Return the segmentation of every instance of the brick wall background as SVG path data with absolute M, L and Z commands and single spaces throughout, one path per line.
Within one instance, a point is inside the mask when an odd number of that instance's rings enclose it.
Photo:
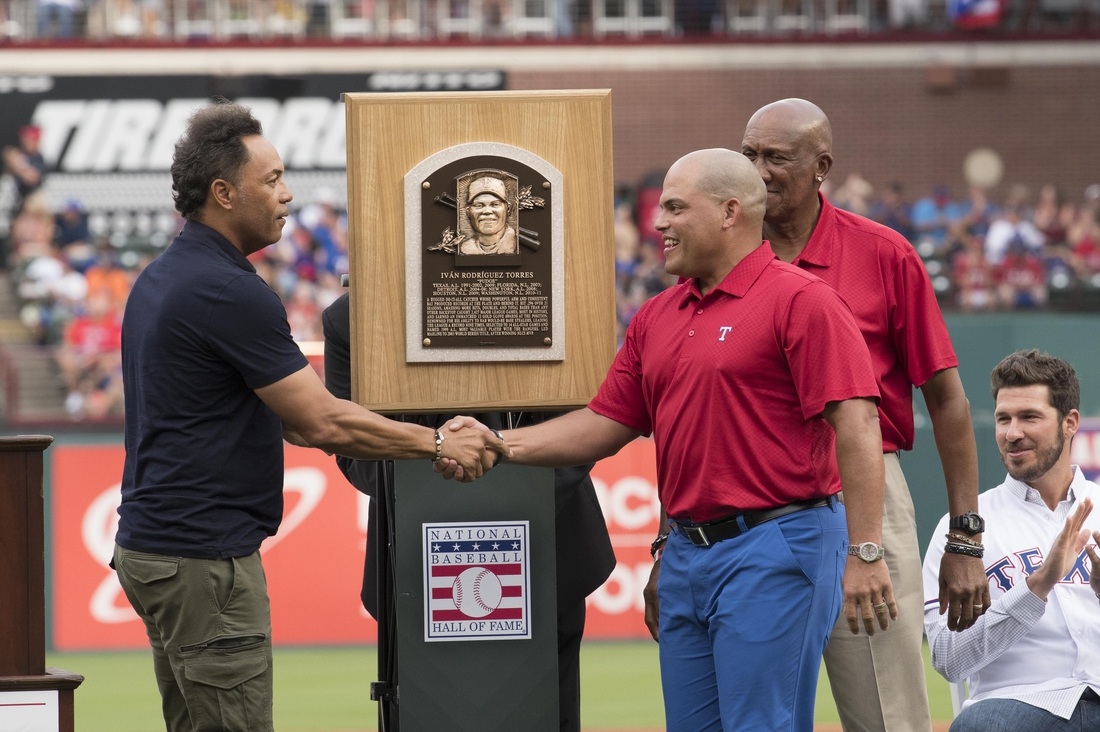
M 1026 183 L 1034 193 L 1044 183 L 1055 183 L 1071 200 L 1079 200 L 1086 185 L 1100 182 L 1100 68 L 1089 66 L 1033 66 L 1005 68 L 935 68 L 662 71 L 510 72 L 508 86 L 515 89 L 612 88 L 616 182 L 634 184 L 648 171 L 665 169 L 682 154 L 700 148 L 720 146 L 738 149 L 746 121 L 756 109 L 772 101 L 793 96 L 807 98 L 825 109 L 833 125 L 835 163 L 830 178 L 838 186 L 851 171 L 866 177 L 877 189 L 894 180 L 904 182 L 909 201 L 925 195 L 934 184 L 947 183 L 957 197 L 966 194 L 962 163 L 968 151 L 987 146 L 999 153 L 1005 165 L 1004 181 L 993 192 L 998 201 L 1013 183 Z

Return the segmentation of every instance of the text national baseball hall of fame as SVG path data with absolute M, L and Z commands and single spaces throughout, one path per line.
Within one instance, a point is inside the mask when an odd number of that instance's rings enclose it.
M 531 638 L 529 556 L 528 545 L 529 521 L 503 522 L 424 523 L 425 641 L 441 641 L 527 639 Z

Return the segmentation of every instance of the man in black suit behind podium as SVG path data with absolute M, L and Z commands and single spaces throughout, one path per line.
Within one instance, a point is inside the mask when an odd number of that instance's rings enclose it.
M 555 470 L 558 655 L 560 729 L 564 732 L 580 732 L 580 712 L 579 650 L 585 622 L 585 598 L 605 581 L 615 566 L 615 557 L 589 473 L 591 465 Z M 361 597 L 364 606 L 372 617 L 378 618 L 376 557 L 378 550 L 376 496 L 387 463 L 376 461 L 361 461 L 337 456 L 337 465 L 355 488 L 371 497 L 368 520 L 367 551 Z M 338 398 L 351 400 L 350 323 L 349 295 L 345 293 L 322 313 L 325 342 L 325 383 L 330 392 Z M 438 429 L 454 415 L 416 415 L 407 418 Z M 494 429 L 505 429 L 504 416 L 498 412 L 475 415 L 485 425 Z M 557 415 L 525 413 L 525 423 L 530 424 Z

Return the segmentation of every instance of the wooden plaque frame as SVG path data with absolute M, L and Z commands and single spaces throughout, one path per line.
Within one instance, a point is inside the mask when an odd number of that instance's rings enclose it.
M 383 413 L 456 412 L 581 407 L 594 396 L 614 357 L 616 337 L 613 238 L 613 183 L 610 90 L 464 93 L 346 94 L 351 308 L 352 388 L 354 399 L 366 408 Z M 424 159 L 447 148 L 470 142 L 501 143 L 525 149 L 550 163 L 562 174 L 564 213 L 564 278 L 565 360 L 425 363 L 406 363 L 406 295 L 405 175 Z

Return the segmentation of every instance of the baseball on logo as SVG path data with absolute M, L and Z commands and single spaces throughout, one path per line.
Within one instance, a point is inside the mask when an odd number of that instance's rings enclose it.
M 462 613 L 471 618 L 481 618 L 490 614 L 499 606 L 502 596 L 502 586 L 495 574 L 487 569 L 480 567 L 471 567 L 458 575 L 453 586 L 453 599 L 456 606 Z

